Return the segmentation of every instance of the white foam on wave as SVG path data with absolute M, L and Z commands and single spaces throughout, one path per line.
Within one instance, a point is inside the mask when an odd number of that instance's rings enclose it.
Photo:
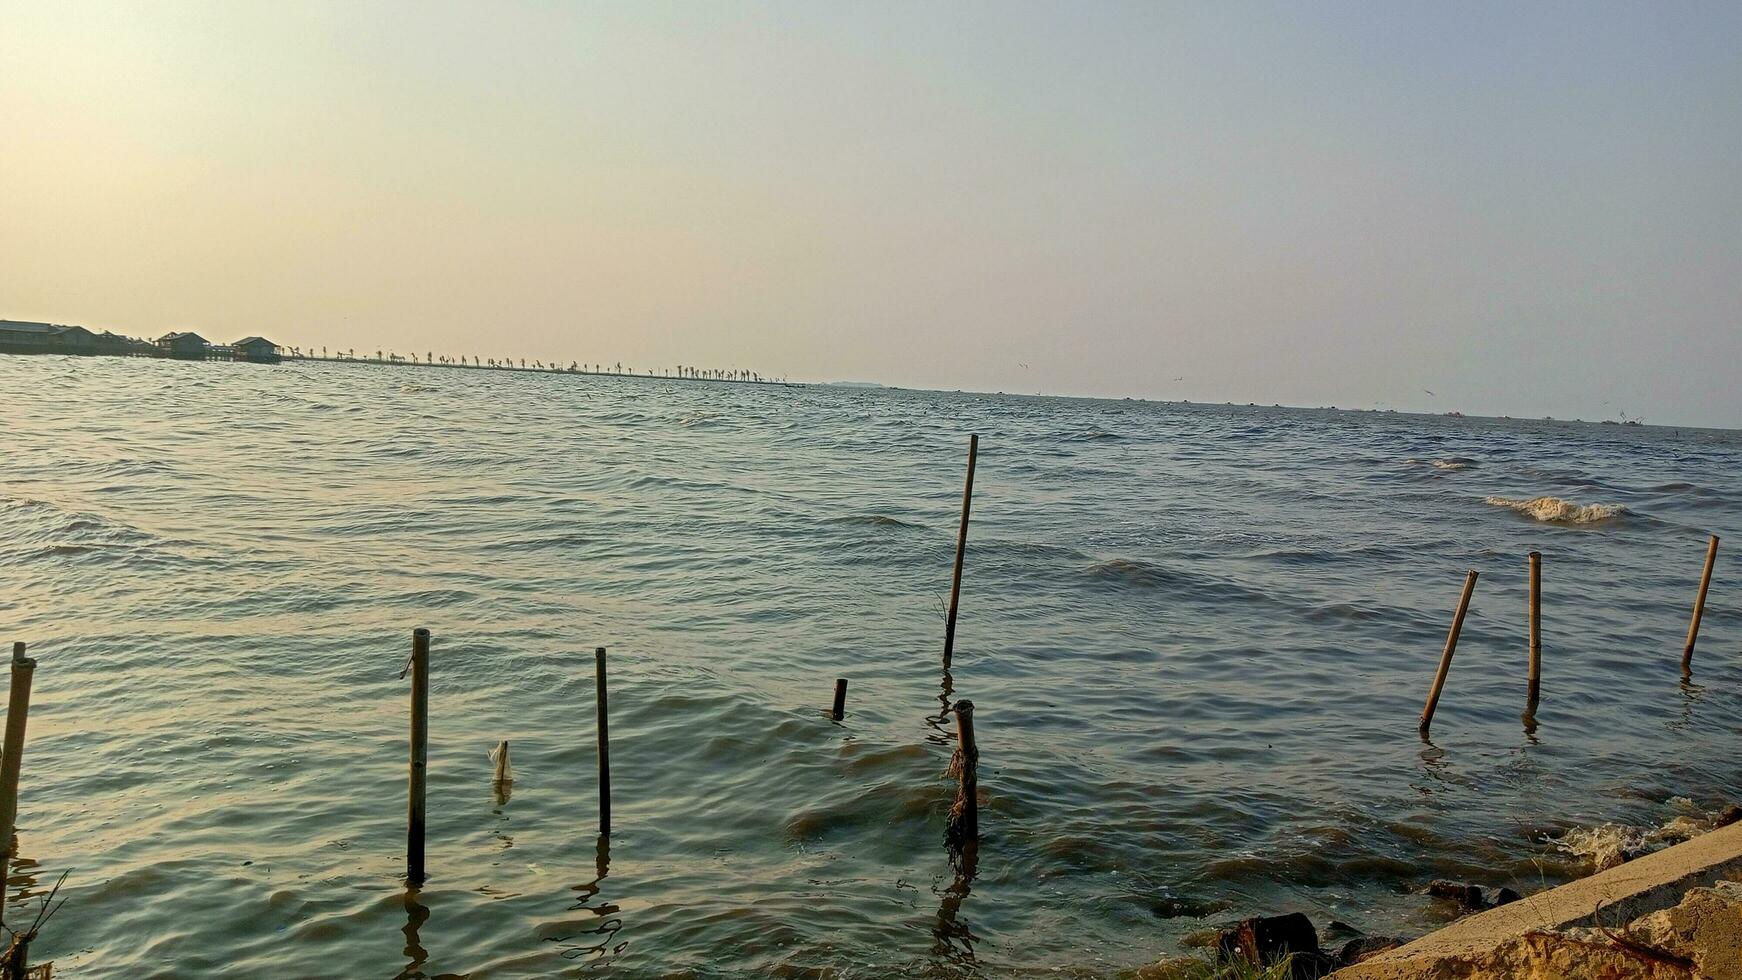
M 1615 504 L 1581 504 L 1550 496 L 1522 499 L 1491 496 L 1485 498 L 1485 504 L 1509 508 L 1539 521 L 1570 524 L 1589 524 L 1616 518 L 1627 512 L 1626 506 Z
M 1405 465 L 1430 465 L 1437 469 L 1451 471 L 1463 470 L 1478 465 L 1478 461 L 1473 459 L 1454 457 L 1431 459 L 1426 459 L 1411 457 L 1404 460 Z
M 1610 823 L 1594 826 L 1573 828 L 1551 841 L 1558 850 L 1589 862 L 1594 870 L 1604 870 L 1651 852 L 1691 839 L 1712 829 L 1711 819 L 1685 814 L 1674 817 L 1660 827 L 1639 827 Z

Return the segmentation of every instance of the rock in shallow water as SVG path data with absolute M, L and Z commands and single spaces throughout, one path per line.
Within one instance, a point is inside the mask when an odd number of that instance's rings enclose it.
M 1429 884 L 1424 891 L 1425 895 L 1450 901 L 1466 910 L 1473 911 L 1484 909 L 1487 905 L 1481 888 L 1475 885 L 1442 879 L 1436 879 Z
M 1281 916 L 1263 916 L 1244 919 L 1222 930 L 1217 939 L 1217 955 L 1219 959 L 1263 966 L 1291 956 L 1291 973 L 1296 980 L 1310 980 L 1327 974 L 1337 965 L 1320 950 L 1316 931 L 1310 920 L 1303 913 L 1292 913 Z

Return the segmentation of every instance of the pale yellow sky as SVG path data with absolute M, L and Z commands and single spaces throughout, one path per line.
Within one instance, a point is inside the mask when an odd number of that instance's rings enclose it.
M 1742 64 L 1742 13 L 1734 4 L 1592 5 L 927 4 L 0 2 L 0 318 L 45 319 L 145 335 L 189 327 L 221 341 L 259 332 L 287 344 L 637 364 L 735 366 L 817 380 L 862 379 L 934 387 L 1608 417 L 1617 407 L 1661 421 L 1742 425 L 1742 395 L 1725 373 L 1742 355 Z

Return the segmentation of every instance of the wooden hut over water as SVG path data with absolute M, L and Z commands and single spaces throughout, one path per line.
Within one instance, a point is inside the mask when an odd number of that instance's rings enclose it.
M 250 336 L 230 345 L 235 359 L 256 363 L 278 363 L 280 359 L 279 346 L 264 337 Z
M 202 360 L 207 357 L 210 347 L 209 342 L 195 332 L 173 332 L 158 338 L 155 342 L 157 347 L 172 358 L 196 360 Z
M 33 322 L 0 320 L 0 350 L 22 353 L 97 353 L 98 337 L 84 327 Z

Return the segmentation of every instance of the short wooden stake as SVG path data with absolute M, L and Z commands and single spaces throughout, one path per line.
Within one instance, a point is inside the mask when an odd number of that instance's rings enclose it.
M 599 647 L 595 649 L 596 667 L 596 690 L 600 828 L 601 834 L 609 834 L 611 829 L 611 803 L 606 666 L 606 647 Z
M 977 772 L 978 754 L 973 723 L 974 704 L 967 700 L 959 700 L 954 706 L 958 730 L 958 747 L 950 769 L 958 778 L 958 794 L 949 814 L 946 835 L 949 844 L 959 849 L 977 841 Z
M 26 643 L 16 642 L 13 647 L 9 701 L 4 733 L 3 753 L 0 757 L 0 846 L 0 910 L 0 922 L 4 919 L 7 884 L 16 843 L 17 796 L 33 677 L 36 660 L 25 655 Z
M 1527 700 L 1532 709 L 1537 704 L 1540 694 L 1541 655 L 1540 620 L 1540 586 L 1541 552 L 1531 551 L 1528 557 L 1529 596 L 1528 601 L 1528 647 L 1529 659 Z
M 844 709 L 847 685 L 847 679 L 836 679 L 835 684 L 831 715 L 833 720 L 840 721 L 844 719 Z
M 496 806 L 503 806 L 510 800 L 512 793 L 513 774 L 509 756 L 509 740 L 501 740 L 496 748 L 488 754 L 494 763 L 492 785 L 493 797 Z
M 944 665 L 948 667 L 951 663 L 959 602 L 960 587 L 969 522 L 974 477 L 977 457 L 977 434 L 971 434 L 970 439 L 969 455 L 957 544 L 952 575 L 952 584 L 946 624 L 946 636 L 943 654 Z
M 1476 570 L 1469 570 L 1437 672 L 1418 725 L 1419 730 L 1424 737 L 1428 732 L 1448 674 L 1463 621 L 1478 578 Z
M 14 977 L 22 979 L 29 977 L 29 945 L 35 933 L 29 932 L 21 935 L 15 935 L 4 953 L 5 965 L 4 971 L 0 971 L 0 975 L 10 978 Z
M 425 882 L 425 853 L 429 676 L 430 632 L 426 627 L 413 630 L 413 646 L 411 658 L 410 731 L 407 848 L 407 883 L 415 887 Z
M 1718 535 L 1712 535 L 1710 538 L 1703 572 L 1684 649 L 1682 668 L 1684 674 L 1691 673 L 1691 664 L 1706 598 L 1714 566 L 1719 540 Z

